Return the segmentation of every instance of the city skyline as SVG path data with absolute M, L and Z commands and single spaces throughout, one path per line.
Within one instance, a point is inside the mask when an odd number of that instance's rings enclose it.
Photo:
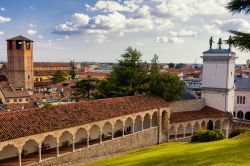
M 131 46 L 140 50 L 143 54 L 142 59 L 149 62 L 153 55 L 157 54 L 161 63 L 194 63 L 197 59 L 197 63 L 202 63 L 201 52 L 208 49 L 208 39 L 213 35 L 215 40 L 214 48 L 216 48 L 219 37 L 225 39 L 230 35 L 226 32 L 231 29 L 250 32 L 249 16 L 241 14 L 232 15 L 224 7 L 228 0 L 197 1 L 191 0 L 177 0 L 173 1 L 157 0 L 148 1 L 138 0 L 103 1 L 77 0 L 72 1 L 60 0 L 49 1 L 43 0 L 12 1 L 2 0 L 0 4 L 0 49 L 1 61 L 6 61 L 6 39 L 20 34 L 26 36 L 34 41 L 34 61 L 67 61 L 71 60 L 80 61 L 109 62 L 116 62 L 127 47 Z M 248 58 L 247 53 L 237 51 L 239 58 L 236 63 L 244 63 Z M 229 46 L 223 45 L 224 49 Z

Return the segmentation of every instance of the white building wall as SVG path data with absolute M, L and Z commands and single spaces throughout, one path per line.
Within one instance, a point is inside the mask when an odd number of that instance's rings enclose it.
M 234 110 L 236 114 L 237 117 L 237 112 L 242 111 L 243 113 L 245 118 L 245 114 L 248 112 L 250 112 L 250 100 L 249 102 L 250 96 L 250 91 L 235 91 L 235 95 L 234 102 L 235 105 Z M 245 104 L 243 104 L 237 103 L 237 96 L 241 96 L 244 97 L 245 95 Z
M 210 107 L 215 108 L 222 111 L 225 111 L 225 94 L 221 93 L 220 94 L 217 92 L 205 92 L 207 93 L 202 93 L 202 96 L 201 97 L 205 99 L 205 105 L 209 106 Z

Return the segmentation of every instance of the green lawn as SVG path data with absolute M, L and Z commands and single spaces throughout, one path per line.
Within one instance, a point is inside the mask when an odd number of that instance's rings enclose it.
M 96 161 L 88 165 L 91 166 L 123 166 L 127 165 L 134 166 L 162 166 L 168 165 L 175 166 L 196 165 L 200 165 L 204 166 L 209 165 L 214 165 L 218 166 L 223 165 L 246 165 L 250 166 L 250 133 L 249 131 L 245 133 L 232 139 L 225 139 L 225 140 L 206 143 L 168 143 L 156 146 L 151 147 L 121 155 L 102 160 Z

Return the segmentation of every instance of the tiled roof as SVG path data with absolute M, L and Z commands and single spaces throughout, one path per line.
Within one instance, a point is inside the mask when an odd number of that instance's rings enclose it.
M 65 63 L 63 62 L 35 62 L 33 63 L 34 67 L 34 68 L 39 67 L 71 67 L 71 64 L 66 62 Z
M 0 113 L 0 141 L 4 141 L 17 138 L 41 133 L 80 125 L 87 124 L 93 122 L 121 116 L 153 109 L 166 107 L 169 105 L 164 100 L 158 97 L 145 95 L 146 96 L 139 96 L 123 97 L 102 99 L 90 101 L 87 101 L 65 105 L 57 106 L 46 108 L 31 109 L 26 111 L 12 112 Z
M 5 98 L 9 98 L 22 97 L 27 97 L 31 96 L 26 92 L 28 91 L 22 90 L 17 90 L 13 91 L 10 87 L 6 88 L 1 88 L 1 90 Z
M 29 41 L 33 42 L 33 41 L 23 36 L 20 35 L 9 39 L 7 39 L 7 41 L 14 40 L 20 40 L 25 41 Z
M 202 53 L 232 53 L 234 52 L 230 52 L 232 51 L 228 49 L 210 49 Z
M 229 115 L 229 114 L 219 110 L 206 106 L 201 109 L 202 110 L 193 111 L 179 112 L 175 112 L 171 113 L 170 118 L 170 122 L 171 124 L 176 123 L 190 121 L 202 119 L 209 118 L 219 118 L 228 117 Z

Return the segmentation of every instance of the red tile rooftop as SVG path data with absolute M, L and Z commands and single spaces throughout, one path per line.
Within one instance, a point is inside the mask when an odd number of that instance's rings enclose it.
M 102 99 L 90 101 L 85 101 L 66 105 L 56 106 L 45 108 L 32 109 L 25 111 L 12 112 L 0 113 L 0 142 L 21 137 L 32 135 L 55 130 L 60 129 L 72 127 L 112 118 L 135 113 L 153 109 L 166 107 L 168 106 L 167 102 L 160 98 L 155 96 L 143 95 L 145 96 L 137 96 L 123 97 Z

